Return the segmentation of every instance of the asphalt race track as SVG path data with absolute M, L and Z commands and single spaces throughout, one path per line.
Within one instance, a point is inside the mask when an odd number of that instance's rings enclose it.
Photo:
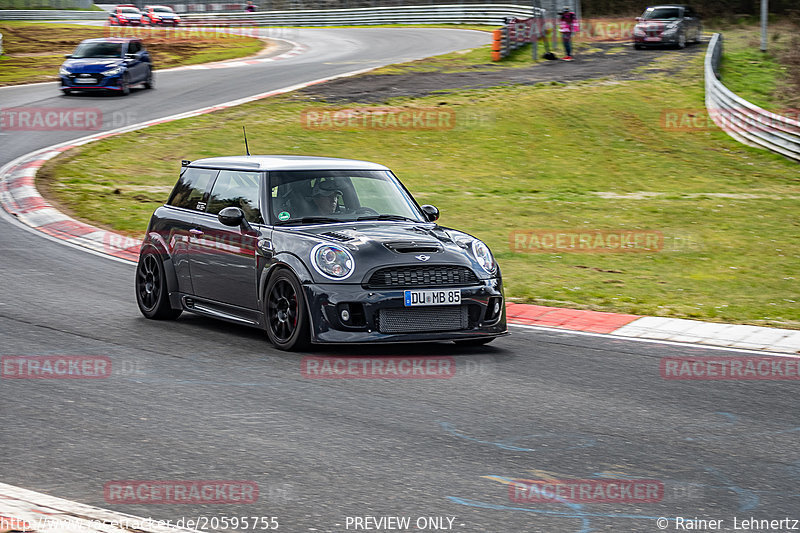
M 668 518 L 668 530 L 675 530 L 675 517 L 717 519 L 732 532 L 735 519 L 800 519 L 800 414 L 797 381 L 680 381 L 663 379 L 658 368 L 662 357 L 740 355 L 744 353 L 520 327 L 485 348 L 463 349 L 450 344 L 320 348 L 306 355 L 274 351 L 262 332 L 185 314 L 175 323 L 148 322 L 138 312 L 133 293 L 134 266 L 52 242 L 0 217 L 0 355 L 84 355 L 108 357 L 113 366 L 110 378 L 69 380 L 0 379 L 0 481 L 88 504 L 161 520 L 204 517 L 277 516 L 282 532 L 354 530 L 352 517 L 407 516 L 414 531 L 419 517 L 444 517 L 443 526 L 456 531 L 519 532 L 658 531 L 656 518 Z M 53 84 L 0 90 L 1 107 L 100 107 L 109 120 L 116 110 L 140 122 L 357 69 L 466 48 L 489 40 L 487 35 L 453 30 L 347 30 L 298 30 L 293 38 L 309 50 L 292 59 L 239 68 L 166 72 L 158 74 L 156 91 L 134 91 L 129 98 L 94 96 L 62 97 Z M 246 480 L 258 484 L 259 499 L 253 504 L 121 504 L 105 501 L 104 484 L 116 480 Z M 310 379 L 304 376 L 302 358 L 309 355 L 334 359 L 351 356 L 433 357 L 456 367 L 445 379 Z M 609 480 L 653 480 L 662 490 L 655 501 L 514 501 L 509 495 L 509 479 Z M 0 166 L 33 150 L 81 136 L 82 132 L 16 132 L 0 135 Z

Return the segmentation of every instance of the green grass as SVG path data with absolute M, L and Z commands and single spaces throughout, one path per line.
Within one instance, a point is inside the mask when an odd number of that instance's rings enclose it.
M 77 44 L 83 39 L 109 36 L 109 28 L 64 24 L 49 24 L 9 21 L 0 21 L 0 31 L 3 35 L 4 53 L 0 69 L 0 86 L 57 80 L 58 67 L 64 62 L 64 55 L 72 52 Z M 244 57 L 259 52 L 264 46 L 264 42 L 258 39 L 224 34 L 198 36 L 183 32 L 171 32 L 167 30 L 157 29 L 152 32 L 143 34 L 143 39 L 152 56 L 155 68 L 164 68 Z
M 737 143 L 719 131 L 665 131 L 661 126 L 664 109 L 703 109 L 702 56 L 684 62 L 682 72 L 635 81 L 504 87 L 393 101 L 392 105 L 439 108 L 455 112 L 456 127 L 444 131 L 306 130 L 299 119 L 304 111 L 325 108 L 325 104 L 294 93 L 93 143 L 49 162 L 42 171 L 48 195 L 77 217 L 140 237 L 154 208 L 163 203 L 179 172 L 179 160 L 242 153 L 241 126 L 246 123 L 253 153 L 283 153 L 348 157 L 377 161 L 391 166 L 420 202 L 436 204 L 442 211 L 441 223 L 473 233 L 490 244 L 502 268 L 510 301 L 631 313 L 800 328 L 800 278 L 797 267 L 800 256 L 800 176 L 796 163 Z M 585 230 L 650 230 L 664 234 L 664 249 L 654 253 L 531 253 L 515 250 L 512 232 L 536 229 Z M 142 166 L 141 153 L 148 153 L 147 164 Z
M 760 35 L 756 27 L 730 28 L 723 31 L 723 56 L 720 73 L 722 82 L 732 91 L 743 98 L 761 107 L 774 111 L 781 111 L 789 106 L 789 102 L 781 96 L 780 86 L 785 82 L 788 67 L 782 63 L 782 56 L 791 44 L 791 36 L 797 32 L 797 28 L 788 23 L 774 24 L 769 27 L 767 53 L 760 52 Z

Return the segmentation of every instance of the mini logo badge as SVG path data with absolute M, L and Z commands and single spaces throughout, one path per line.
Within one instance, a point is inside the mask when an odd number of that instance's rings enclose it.
M 430 258 L 430 256 L 422 254 L 414 257 L 417 259 L 424 262 L 429 260 Z

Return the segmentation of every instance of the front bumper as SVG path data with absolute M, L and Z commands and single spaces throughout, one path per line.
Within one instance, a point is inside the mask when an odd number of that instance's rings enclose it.
M 661 46 L 678 44 L 679 40 L 679 32 L 674 32 L 676 33 L 666 34 L 662 33 L 657 35 L 634 36 L 634 43 L 641 46 Z
M 499 336 L 507 333 L 506 319 L 502 283 L 499 279 L 490 279 L 469 287 L 452 287 L 461 289 L 461 304 L 457 306 L 438 306 L 404 307 L 404 289 L 368 289 L 356 284 L 305 284 L 304 288 L 311 318 L 311 336 L 314 343 L 418 342 L 446 340 L 465 340 Z M 460 311 L 463 318 L 461 325 L 443 326 L 445 320 L 431 320 L 431 330 L 417 331 L 421 314 L 428 316 L 441 311 L 443 317 Z M 412 331 L 387 331 L 386 318 L 382 325 L 380 319 L 390 312 L 394 318 L 408 316 Z M 349 323 L 342 321 L 341 314 L 342 309 L 347 309 L 351 317 Z M 491 312 L 499 302 L 499 310 L 495 315 Z
M 61 84 L 61 90 L 83 90 L 87 91 L 94 90 L 121 90 L 121 74 L 114 76 L 103 76 L 99 74 L 91 74 L 96 83 L 77 83 L 74 79 L 82 79 L 78 76 L 60 76 Z

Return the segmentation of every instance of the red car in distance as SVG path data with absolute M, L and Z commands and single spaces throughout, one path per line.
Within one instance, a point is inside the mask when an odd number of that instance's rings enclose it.
M 144 7 L 144 22 L 153 25 L 167 25 L 178 26 L 180 23 L 180 17 L 171 7 L 160 5 L 149 5 Z
M 143 14 L 134 4 L 121 4 L 116 6 L 109 16 L 109 24 L 113 26 L 139 26 L 143 25 Z

